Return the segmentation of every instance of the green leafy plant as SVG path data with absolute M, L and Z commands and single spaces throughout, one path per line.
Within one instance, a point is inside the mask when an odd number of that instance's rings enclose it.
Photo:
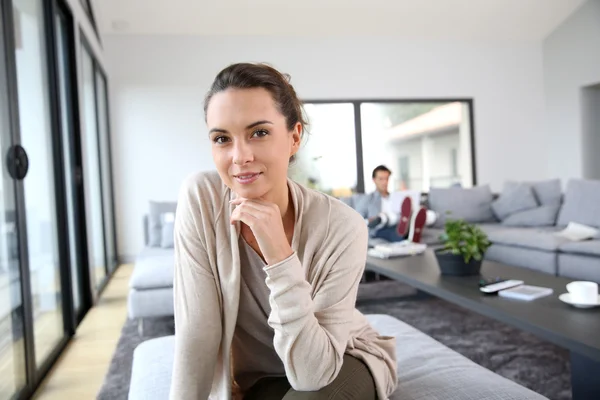
M 441 237 L 444 243 L 443 252 L 463 256 L 465 263 L 469 263 L 472 258 L 479 261 L 483 258 L 485 251 L 490 247 L 491 243 L 488 239 L 487 235 L 478 227 L 461 219 L 448 219 L 445 224 L 445 229 Z

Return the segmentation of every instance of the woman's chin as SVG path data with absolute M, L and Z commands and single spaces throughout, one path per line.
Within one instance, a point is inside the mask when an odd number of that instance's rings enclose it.
M 259 186 L 253 187 L 249 187 L 253 185 L 244 185 L 234 184 L 234 187 L 232 189 L 237 195 L 238 197 L 242 197 L 248 199 L 254 199 L 263 197 L 267 191 L 263 188 L 257 187 Z

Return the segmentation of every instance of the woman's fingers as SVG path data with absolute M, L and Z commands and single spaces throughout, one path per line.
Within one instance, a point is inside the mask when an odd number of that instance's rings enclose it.
M 232 213 L 231 221 L 232 225 L 235 221 L 239 221 L 242 222 L 252 229 L 252 228 L 256 223 L 258 219 L 256 216 L 251 213 L 244 211 L 239 210 L 235 216 Z

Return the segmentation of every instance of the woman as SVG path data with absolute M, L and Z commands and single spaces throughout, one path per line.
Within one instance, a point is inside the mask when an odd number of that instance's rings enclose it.
M 300 102 L 285 76 L 269 66 L 258 64 L 235 64 L 218 73 L 205 102 L 205 113 L 217 172 L 199 173 L 186 180 L 180 194 L 175 225 L 175 272 L 174 283 L 176 340 L 171 399 L 223 399 L 243 395 L 245 399 L 386 399 L 396 387 L 395 338 L 379 336 L 355 308 L 357 290 L 365 264 L 367 245 L 367 227 L 359 214 L 339 201 L 286 179 L 288 167 L 300 145 L 305 125 Z

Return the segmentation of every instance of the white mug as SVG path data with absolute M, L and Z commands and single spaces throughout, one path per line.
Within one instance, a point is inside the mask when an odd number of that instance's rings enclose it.
M 570 294 L 571 300 L 573 303 L 584 304 L 594 304 L 598 302 L 598 284 L 594 282 L 584 281 L 575 281 L 565 285 Z

